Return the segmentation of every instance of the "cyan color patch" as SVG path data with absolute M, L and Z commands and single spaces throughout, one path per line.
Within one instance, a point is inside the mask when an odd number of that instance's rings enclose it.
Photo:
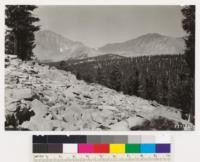
M 156 153 L 156 145 L 154 144 L 141 144 L 141 151 L 140 149 L 141 153 Z

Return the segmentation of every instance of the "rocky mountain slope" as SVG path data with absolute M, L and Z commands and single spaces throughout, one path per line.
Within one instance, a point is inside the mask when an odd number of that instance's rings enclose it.
M 83 44 L 84 43 L 73 41 L 62 36 L 58 34 L 51 31 L 45 30 L 43 31 L 37 32 L 35 36 L 36 38 L 36 46 L 34 50 L 34 52 L 38 59 L 44 61 L 56 61 L 72 59 L 80 59 L 92 56 L 96 56 L 97 52 L 96 50 L 88 47 Z
M 5 79 L 5 109 L 6 121 L 5 123 L 6 129 L 22 129 L 47 131 L 86 130 L 144 130 L 148 129 L 152 130 L 161 129 L 177 129 L 180 127 L 185 130 L 193 130 L 193 125 L 189 123 L 181 118 L 181 112 L 177 109 L 161 105 L 154 101 L 150 101 L 134 96 L 128 96 L 97 84 L 88 84 L 81 80 L 77 80 L 75 76 L 70 73 L 45 65 L 41 65 L 34 61 L 27 62 L 23 62 L 12 56 L 6 58 Z
M 99 48 L 99 52 L 100 51 L 103 53 L 112 53 L 119 54 L 123 56 L 131 56 L 129 57 L 136 56 L 153 55 L 157 55 L 176 54 L 182 54 L 184 51 L 185 47 L 185 43 L 183 38 L 176 38 L 170 37 L 155 33 L 148 33 L 150 34 L 143 35 L 137 38 L 124 42 L 118 43 L 108 44 L 104 46 Z

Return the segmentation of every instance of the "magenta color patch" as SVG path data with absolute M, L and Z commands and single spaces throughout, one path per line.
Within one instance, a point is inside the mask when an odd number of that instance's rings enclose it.
M 78 144 L 78 153 L 93 153 L 94 151 L 94 145 L 92 144 Z

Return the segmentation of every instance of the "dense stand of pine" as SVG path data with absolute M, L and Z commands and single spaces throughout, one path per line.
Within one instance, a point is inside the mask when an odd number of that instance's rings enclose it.
M 194 109 L 194 99 L 193 80 L 190 75 L 190 71 L 185 60 L 184 55 L 166 55 L 164 56 L 144 56 L 140 57 L 128 58 L 102 60 L 98 60 L 87 62 L 87 61 L 75 63 L 67 63 L 62 62 L 59 64 L 57 64 L 58 68 L 63 69 L 70 71 L 76 75 L 78 79 L 82 79 L 90 83 L 98 83 L 100 84 L 116 90 L 121 91 L 125 94 L 134 95 L 150 100 L 154 100 L 162 104 L 175 107 L 182 110 L 185 119 L 187 119 L 189 114 L 193 116 L 191 109 Z M 187 93 L 192 89 L 193 90 L 192 97 L 191 93 Z

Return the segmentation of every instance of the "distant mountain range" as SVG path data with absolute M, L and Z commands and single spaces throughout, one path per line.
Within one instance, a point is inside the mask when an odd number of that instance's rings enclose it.
M 185 43 L 183 38 L 177 38 L 166 36 L 160 34 L 154 33 L 146 34 L 134 39 L 119 43 L 108 44 L 104 46 L 97 49 L 91 48 L 87 46 L 80 42 L 74 41 L 71 40 L 53 32 L 45 30 L 46 31 L 41 31 L 36 33 L 36 47 L 33 51 L 39 60 L 47 60 L 51 62 L 54 61 L 68 60 L 70 59 L 74 60 L 81 59 L 103 55 L 108 54 L 114 54 L 126 57 L 131 57 L 149 55 L 162 55 L 171 54 L 169 55 L 178 54 L 183 54 L 185 47 Z
M 80 59 L 88 57 L 96 56 L 97 55 L 97 51 L 94 49 L 88 47 L 82 43 L 81 42 L 73 41 L 58 34 L 51 31 L 45 30 L 43 31 L 37 32 L 35 36 L 36 40 L 36 46 L 34 50 L 34 54 L 36 55 L 39 60 L 43 60 L 56 61 L 72 59 Z
M 146 34 L 134 39 L 119 43 L 108 44 L 104 46 L 99 48 L 99 52 L 100 51 L 104 53 L 113 53 L 118 54 L 124 56 L 132 57 L 133 56 L 155 55 L 160 55 L 171 54 L 169 55 L 176 54 L 182 54 L 184 51 L 185 47 L 185 43 L 183 38 L 176 38 L 170 37 L 155 33 L 149 33 L 151 34 Z

